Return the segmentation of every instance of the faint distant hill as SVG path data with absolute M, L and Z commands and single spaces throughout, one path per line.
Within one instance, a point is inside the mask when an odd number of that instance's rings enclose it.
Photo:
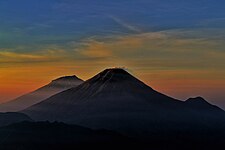
M 26 115 L 21 113 L 17 113 L 12 112 L 8 113 L 0 113 L 0 127 L 3 126 L 4 126 L 14 123 L 25 121 L 32 121 L 32 119 Z
M 96 129 L 103 128 L 116 131 L 129 136 L 140 137 L 150 137 L 154 134 L 162 133 L 164 131 L 174 131 L 183 133 L 197 129 L 206 129 L 206 131 L 212 128 L 216 127 L 221 130 L 225 129 L 225 112 L 219 108 L 210 104 L 203 99 L 199 98 L 190 99 L 186 102 L 180 101 L 165 95 L 153 89 L 124 70 L 117 68 L 111 68 L 103 71 L 76 87 L 66 90 L 51 97 L 22 111 L 20 111 L 30 116 L 35 120 L 40 120 L 60 121 L 72 124 L 76 124 Z
M 82 83 L 83 83 L 83 80 L 82 80 L 74 75 L 75 76 L 69 76 L 61 77 L 52 81 L 52 82 L 30 93 L 24 95 L 8 102 L 4 103 L 0 105 L 0 112 L 10 112 L 19 111 L 38 103 L 47 98 L 53 95 L 63 91 L 77 86 Z

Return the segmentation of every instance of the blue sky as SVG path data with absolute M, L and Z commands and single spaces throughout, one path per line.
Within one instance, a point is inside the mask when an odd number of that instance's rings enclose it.
M 42 46 L 54 44 L 61 45 L 67 44 L 71 41 L 79 40 L 91 36 L 119 34 L 130 34 L 140 32 L 158 31 L 172 29 L 203 28 L 223 28 L 225 23 L 225 11 L 224 7 L 225 1 L 201 0 L 196 1 L 192 0 L 132 0 L 122 1 L 116 0 L 112 1 L 106 0 L 95 0 L 94 2 L 89 0 L 30 0 L 2 0 L 0 3 L 0 17 L 1 21 L 0 30 L 2 33 L 0 43 L 2 48 L 15 48 L 19 45 L 35 45 Z M 29 49 L 30 50 L 34 50 L 37 48 Z

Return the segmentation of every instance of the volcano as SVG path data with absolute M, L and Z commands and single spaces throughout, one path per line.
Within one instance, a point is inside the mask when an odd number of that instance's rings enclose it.
M 84 81 L 74 75 L 72 76 L 66 76 L 58 78 L 54 80 L 50 83 L 30 93 L 24 95 L 15 99 L 0 105 L 0 112 L 12 112 L 19 111 L 38 103 L 53 95 L 63 91 L 77 86 L 83 82 Z
M 103 128 L 118 131 L 124 134 L 141 135 L 158 131 L 168 130 L 180 130 L 198 126 L 201 127 L 212 127 L 216 124 L 224 123 L 225 117 L 225 113 L 215 106 L 214 109 L 219 111 L 213 111 L 213 113 L 206 113 L 201 108 L 198 112 L 198 107 L 195 107 L 195 103 L 189 103 L 178 100 L 175 99 L 160 93 L 156 91 L 139 80 L 123 69 L 117 68 L 111 68 L 103 71 L 80 85 L 57 94 L 45 100 L 22 111 L 24 113 L 28 115 L 35 120 L 42 121 L 46 120 L 53 121 L 60 121 L 72 124 L 76 124 L 96 129 Z

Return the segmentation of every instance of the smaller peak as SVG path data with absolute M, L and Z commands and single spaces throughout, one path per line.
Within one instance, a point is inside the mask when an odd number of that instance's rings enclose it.
M 74 75 L 70 76 L 66 76 L 60 77 L 54 80 L 52 80 L 52 82 L 48 84 L 49 86 L 58 87 L 73 87 L 80 84 L 84 82 L 83 80 Z
M 190 98 L 186 100 L 186 102 L 191 103 L 205 104 L 210 104 L 202 97 L 193 97 L 195 98 Z
M 186 100 L 188 101 L 193 100 L 197 100 L 206 101 L 203 97 L 197 96 L 199 97 L 193 97 Z
M 82 80 L 75 75 L 71 75 L 73 76 L 66 76 L 60 77 L 56 79 L 52 80 L 52 82 L 65 81 L 78 80 Z
M 185 103 L 186 103 L 196 108 L 200 109 L 204 109 L 217 111 L 224 112 L 223 110 L 216 106 L 211 104 L 204 99 L 205 98 L 200 97 L 196 97 L 194 98 L 190 98 L 185 101 Z

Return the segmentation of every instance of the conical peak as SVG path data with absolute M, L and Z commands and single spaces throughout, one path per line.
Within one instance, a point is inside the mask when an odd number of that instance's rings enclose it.
M 130 75 L 127 71 L 121 68 L 109 68 L 107 69 L 106 69 L 100 73 L 101 76 L 105 76 L 109 74 L 110 74 L 113 75 L 111 74 L 116 75 Z
M 124 81 L 126 80 L 137 79 L 134 77 L 125 70 L 121 68 L 108 68 L 110 69 L 106 69 L 98 74 L 93 78 L 92 79 L 92 80 L 105 81 Z
M 121 68 L 108 68 L 106 69 L 102 72 L 107 72 L 116 73 L 125 74 L 129 74 L 125 69 Z

